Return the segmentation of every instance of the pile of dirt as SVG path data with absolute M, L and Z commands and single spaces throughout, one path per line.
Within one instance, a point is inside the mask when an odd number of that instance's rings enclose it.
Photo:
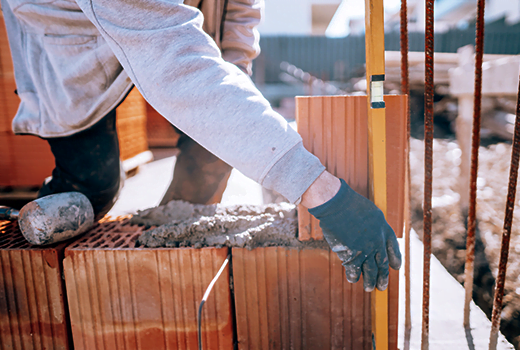
M 246 205 L 223 206 L 219 205 L 195 205 L 182 201 L 171 201 L 167 205 L 139 212 L 130 220 L 134 224 L 139 224 L 151 227 L 140 236 L 138 244 L 148 247 L 193 247 L 197 248 L 213 246 L 244 247 L 251 249 L 258 247 L 273 246 L 329 248 L 327 244 L 323 241 L 300 242 L 297 238 L 297 220 L 296 207 L 288 203 L 267 204 L 262 206 Z
M 504 142 L 489 146 L 480 148 L 479 167 L 477 186 L 477 217 L 474 300 L 490 318 L 492 308 L 495 278 L 497 274 L 508 182 L 512 146 Z M 466 249 L 466 214 L 462 212 L 459 204 L 458 183 L 461 152 L 456 142 L 452 141 L 435 139 L 433 153 L 433 225 L 432 252 L 462 285 L 464 280 L 464 268 Z M 505 289 L 504 304 L 501 322 L 501 332 L 520 350 L 520 263 L 520 225 L 516 224 L 520 218 L 520 192 L 518 192 L 513 225 Z M 423 233 L 423 212 L 422 208 L 424 176 L 424 142 L 412 138 L 410 156 L 411 178 L 411 197 L 412 225 L 421 238 Z

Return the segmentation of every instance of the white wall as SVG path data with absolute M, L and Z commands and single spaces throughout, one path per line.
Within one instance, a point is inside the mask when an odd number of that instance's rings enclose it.
M 510 23 L 516 23 L 520 21 L 520 0 L 486 0 L 486 6 L 485 13 L 486 19 L 491 20 L 500 18 L 506 16 L 506 21 Z
M 312 17 L 311 8 L 312 4 L 339 4 L 342 0 L 265 0 L 265 12 L 263 18 L 263 22 L 258 28 L 261 34 L 277 34 L 310 35 L 312 32 Z M 515 23 L 520 21 L 520 0 L 486 0 L 486 19 L 491 20 L 506 16 L 508 23 Z M 417 30 L 424 31 L 424 0 L 407 0 L 410 7 L 409 17 L 416 17 L 416 23 L 410 23 L 409 31 Z M 398 0 L 387 0 L 385 5 L 392 4 Z M 351 1 L 355 3 L 362 0 L 344 0 L 345 4 Z M 347 11 L 347 13 L 352 13 L 352 11 Z M 344 33 L 338 36 L 344 36 Z
M 304 35 L 310 35 L 312 31 L 312 14 L 311 10 L 312 4 L 339 4 L 342 0 L 265 0 L 265 12 L 263 18 L 263 22 L 258 28 L 261 34 L 281 34 Z

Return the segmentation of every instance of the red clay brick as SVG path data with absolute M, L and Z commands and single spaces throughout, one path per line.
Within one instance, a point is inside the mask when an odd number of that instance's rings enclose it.
M 46 248 L 35 247 L 27 243 L 21 234 L 15 222 L 0 221 L 0 349 L 57 349 L 64 350 L 69 349 L 69 337 L 65 298 L 65 291 L 60 263 L 66 243 Z
M 368 144 L 367 107 L 366 96 L 313 96 L 311 97 L 297 97 L 296 102 L 296 115 L 299 132 L 302 136 L 304 146 L 319 158 L 326 167 L 328 171 L 346 180 L 349 185 L 361 194 L 368 196 Z M 406 96 L 385 96 L 387 114 L 387 210 L 387 219 L 399 238 L 402 236 L 404 218 L 406 143 L 406 128 L 407 104 Z M 316 239 L 322 239 L 322 234 L 317 221 L 312 217 L 304 207 L 299 206 L 299 236 L 301 240 Z
M 126 160 L 148 150 L 147 136 L 146 131 L 146 102 L 138 90 L 135 87 L 128 95 L 123 103 L 116 109 L 116 123 L 118 135 L 120 151 L 120 156 L 122 160 Z
M 0 144 L 4 144 L 8 146 L 7 150 L 9 151 L 0 162 L 1 167 L 7 166 L 9 170 L 9 177 L 1 176 L 0 186 L 11 186 L 15 187 L 36 186 L 40 186 L 45 178 L 51 175 L 54 164 L 54 158 L 50 150 L 50 147 L 46 141 L 35 136 L 23 135 L 15 135 L 10 131 L 5 132 L 0 132 Z
M 370 295 L 362 291 L 362 283 L 352 285 L 346 281 L 341 263 L 335 254 L 328 250 L 307 248 L 301 250 L 283 247 L 269 247 L 250 250 L 233 248 L 233 272 L 238 342 L 241 349 L 371 349 L 370 306 Z
M 368 144 L 367 105 L 366 96 L 347 96 L 313 97 L 297 97 L 296 114 L 299 131 L 303 139 L 304 146 L 318 157 L 330 172 L 344 179 L 359 193 L 368 197 Z M 385 96 L 387 108 L 387 220 L 394 229 L 398 237 L 402 236 L 404 222 L 405 200 L 406 130 L 407 96 Z M 397 349 L 398 296 L 399 275 L 392 270 L 389 286 L 389 349 Z M 299 206 L 299 240 L 322 239 L 322 233 L 317 222 L 304 207 Z M 352 292 L 350 301 L 351 315 L 366 315 L 367 303 L 360 302 L 365 298 L 363 290 Z M 369 340 L 370 318 L 366 316 L 363 322 L 367 322 L 367 328 L 353 330 L 353 334 L 364 334 Z M 339 286 L 331 284 L 331 297 L 339 292 Z M 353 348 L 358 349 L 363 344 L 355 344 Z M 358 322 L 352 326 L 358 328 Z
M 172 125 L 150 105 L 146 102 L 147 124 L 146 128 L 147 130 L 148 144 L 152 147 L 173 147 L 177 146 L 178 141 L 180 134 L 176 132 Z
M 135 242 L 141 231 L 140 227 L 128 225 L 126 221 L 102 223 L 81 240 L 66 249 L 64 266 L 75 350 L 117 349 L 197 349 L 197 333 L 196 326 L 198 305 L 206 288 L 228 254 L 228 248 L 203 248 L 153 249 L 136 247 Z M 203 341 L 205 349 L 232 349 L 233 335 L 229 278 L 229 269 L 227 268 L 216 284 L 210 297 L 204 306 L 203 327 Z

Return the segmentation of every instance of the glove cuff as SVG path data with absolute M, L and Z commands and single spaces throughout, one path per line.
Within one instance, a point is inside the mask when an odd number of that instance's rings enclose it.
M 313 208 L 308 209 L 309 213 L 318 219 L 331 215 L 342 210 L 349 205 L 351 195 L 353 191 L 343 179 L 340 179 L 341 185 L 339 190 L 333 198 L 323 204 Z

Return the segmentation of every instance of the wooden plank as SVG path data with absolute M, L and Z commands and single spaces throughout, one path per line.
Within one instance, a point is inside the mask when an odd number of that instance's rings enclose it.
M 386 176 L 386 136 L 385 113 L 385 109 L 369 109 L 369 155 L 370 187 L 373 189 L 371 195 L 373 201 L 386 216 L 387 208 L 386 198 L 387 193 Z M 372 329 L 377 349 L 388 349 L 388 290 L 380 291 L 376 289 L 372 293 Z
M 384 13 L 383 0 L 365 0 L 365 30 L 366 60 L 366 64 L 367 76 L 377 75 L 385 73 L 385 63 L 384 40 Z

